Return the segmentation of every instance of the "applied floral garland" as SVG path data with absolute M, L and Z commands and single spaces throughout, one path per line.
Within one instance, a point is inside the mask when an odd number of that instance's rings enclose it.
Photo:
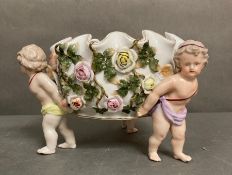
M 77 54 L 78 48 L 78 44 L 73 44 L 68 46 L 65 44 L 56 44 L 55 49 L 59 61 L 58 70 L 58 74 L 60 82 L 60 90 L 64 97 L 68 97 L 68 102 L 73 110 L 80 110 L 87 102 L 91 102 L 95 97 L 97 107 L 93 107 L 97 112 L 102 114 L 107 111 L 112 112 L 122 111 L 126 113 L 130 113 L 130 111 L 134 111 L 145 99 L 152 89 L 161 81 L 159 77 L 162 73 L 163 77 L 170 75 L 171 73 L 170 67 L 166 66 L 157 73 L 159 69 L 158 61 L 155 57 L 155 49 L 149 46 L 148 41 L 140 48 L 136 43 L 131 49 L 123 48 L 119 50 L 116 50 L 112 48 L 106 49 L 103 53 L 99 53 L 92 49 L 93 53 L 93 58 L 92 65 L 84 60 L 81 56 Z M 104 77 L 111 83 L 114 78 L 117 74 L 117 72 L 123 74 L 128 74 L 128 80 L 121 79 L 118 84 L 117 95 L 109 97 L 104 93 L 104 88 L 99 85 L 94 78 L 94 74 L 104 71 Z M 136 68 L 140 68 L 145 66 L 148 65 L 151 71 L 155 72 L 154 76 L 147 77 L 136 73 Z M 125 97 L 129 91 L 134 92 L 129 105 L 123 107 L 123 101 L 121 97 Z M 107 97 L 104 102 L 104 107 L 99 108 L 98 103 L 104 96 Z M 67 75 L 67 72 L 74 72 L 70 75 Z

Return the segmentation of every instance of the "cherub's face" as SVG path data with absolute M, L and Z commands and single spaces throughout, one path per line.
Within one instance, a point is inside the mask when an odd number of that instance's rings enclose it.
M 195 78 L 200 74 L 202 69 L 203 69 L 205 65 L 207 60 L 204 58 L 203 58 L 202 54 L 199 54 L 196 56 L 192 54 L 184 53 L 180 56 L 180 63 L 181 71 L 180 73 L 184 76 L 188 78 Z

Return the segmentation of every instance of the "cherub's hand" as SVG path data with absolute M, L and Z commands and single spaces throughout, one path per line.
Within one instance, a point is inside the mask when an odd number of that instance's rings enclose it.
M 73 110 L 68 107 L 68 103 L 66 99 L 63 99 L 60 103 L 60 105 L 64 111 L 68 112 L 69 113 L 73 112 L 71 111 Z
M 57 69 L 57 60 L 58 56 L 56 55 L 55 51 L 52 51 L 49 57 L 49 60 L 48 61 L 50 66 L 52 67 L 53 71 L 56 71 Z
M 142 117 L 146 115 L 148 112 L 149 111 L 145 110 L 141 105 L 137 111 L 137 115 L 138 117 Z
M 63 99 L 60 103 L 60 104 L 63 108 L 67 108 L 68 106 L 67 100 L 65 99 Z

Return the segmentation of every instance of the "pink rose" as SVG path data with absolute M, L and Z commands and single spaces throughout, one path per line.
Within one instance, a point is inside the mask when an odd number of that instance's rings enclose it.
M 93 79 L 93 72 L 90 66 L 89 67 L 89 63 L 85 62 L 78 62 L 75 66 L 75 73 L 76 79 L 83 82 L 87 82 L 87 83 Z
M 122 104 L 122 99 L 119 97 L 113 97 L 108 99 L 106 104 L 108 109 L 113 112 L 118 112 L 116 111 L 122 110 L 123 104 L 122 106 L 123 102 Z
M 83 102 L 81 98 L 77 96 L 71 96 L 68 98 L 68 102 L 70 105 L 70 107 L 74 110 L 78 110 L 83 106 Z

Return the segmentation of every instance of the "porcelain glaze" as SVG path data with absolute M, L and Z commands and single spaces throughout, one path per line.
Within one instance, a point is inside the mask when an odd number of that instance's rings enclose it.
M 173 55 L 178 45 L 184 41 L 175 34 L 165 33 L 165 37 L 159 34 L 149 30 L 144 30 L 142 33 L 142 39 L 138 40 L 122 32 L 113 32 L 108 34 L 103 40 L 93 39 L 90 34 L 82 35 L 72 39 L 70 37 L 58 42 L 51 47 L 51 51 L 55 49 L 58 55 L 58 82 L 61 94 L 67 99 L 71 107 L 79 116 L 93 118 L 112 120 L 126 120 L 135 118 L 135 111 L 139 106 L 140 94 L 149 94 L 154 87 L 167 76 L 169 75 L 173 66 Z M 79 108 L 74 107 L 73 103 L 70 99 L 76 101 L 82 99 L 83 105 Z M 142 65 L 141 56 L 149 62 L 146 66 Z M 101 59 L 105 56 L 105 62 L 97 62 Z M 71 62 L 66 64 L 65 61 L 70 58 Z M 78 91 L 72 87 L 75 87 L 83 90 Z M 67 83 L 72 78 L 71 85 Z M 149 56 L 148 52 L 155 55 Z M 91 93 L 96 93 L 90 97 Z M 78 61 L 73 60 L 78 58 Z M 133 83 L 132 87 L 128 88 Z M 77 99 L 72 98 L 76 96 Z M 91 89 L 89 92 L 88 87 Z M 144 52 L 142 51 L 144 47 Z M 128 85 L 128 87 L 123 86 Z

